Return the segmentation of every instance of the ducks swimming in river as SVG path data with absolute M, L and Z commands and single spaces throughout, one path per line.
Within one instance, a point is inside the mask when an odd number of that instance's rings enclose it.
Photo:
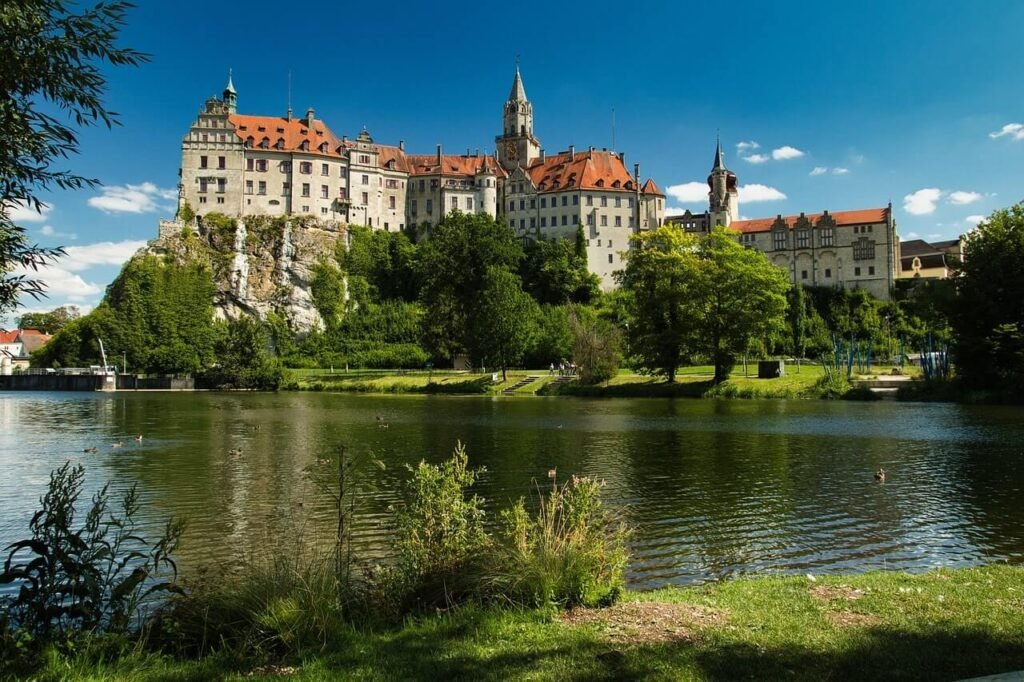
M 83 453 L 93 454 L 98 452 L 98 448 L 94 446 L 89 448 L 84 448 Z
M 111 446 L 113 448 L 122 448 L 123 446 L 123 441 L 117 441 L 119 442 L 112 443 Z
M 886 479 L 886 473 L 884 469 L 880 468 L 874 475 L 874 480 L 879 483 L 884 483 Z
M 233 457 L 237 457 L 242 455 L 242 451 L 241 448 L 234 448 L 230 450 L 228 454 Z
M 141 444 L 143 440 L 143 435 L 139 434 L 141 435 L 136 436 L 134 439 L 136 442 Z

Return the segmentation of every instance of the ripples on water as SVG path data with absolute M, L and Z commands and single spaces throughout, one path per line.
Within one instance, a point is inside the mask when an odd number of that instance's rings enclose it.
M 375 478 L 375 492 L 366 494 L 356 531 L 357 541 L 369 554 L 386 555 L 389 535 L 387 506 L 393 502 L 407 462 L 443 460 L 458 438 L 467 444 L 472 463 L 488 467 L 479 487 L 492 510 L 531 492 L 531 481 L 557 466 L 561 478 L 575 472 L 605 478 L 607 501 L 622 506 L 635 531 L 630 581 L 636 588 L 708 580 L 739 574 L 775 572 L 849 572 L 880 568 L 911 570 L 1020 558 L 1024 549 L 1022 448 L 1024 429 L 1016 409 L 943 405 L 766 401 L 507 399 L 354 396 L 313 394 L 7 394 L 0 395 L 0 497 L 0 543 L 22 537 L 51 471 L 67 458 L 84 463 L 93 489 L 109 479 L 120 489 L 138 480 L 148 520 L 154 529 L 168 513 L 186 517 L 190 525 L 180 554 L 184 570 L 209 562 L 238 562 L 298 535 L 328 538 L 333 524 L 329 504 L 313 487 L 304 471 L 340 444 L 371 452 L 389 466 L 364 473 Z M 875 484 L 872 475 L 879 466 L 890 472 L 886 484 Z M 376 428 L 377 414 L 389 421 L 389 429 Z M 228 455 L 232 447 L 244 450 L 241 458 Z M 81 452 L 96 445 L 96 455 Z

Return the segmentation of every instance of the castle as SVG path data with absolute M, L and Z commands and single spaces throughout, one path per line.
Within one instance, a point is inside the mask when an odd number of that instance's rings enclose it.
M 688 209 L 684 214 L 667 217 L 664 221 L 676 224 L 691 232 L 706 232 L 719 224 L 737 232 L 740 243 L 765 253 L 770 262 L 785 270 L 793 284 L 846 288 L 863 288 L 879 299 L 888 300 L 892 297 L 900 256 L 900 247 L 891 203 L 883 207 L 785 216 L 779 215 L 773 218 L 740 219 L 737 175 L 725 167 L 720 141 L 716 148 L 713 166 L 707 180 L 709 188 L 709 209 L 703 213 L 691 213 Z
M 435 154 L 408 154 L 402 141 L 396 147 L 376 143 L 365 128 L 353 140 L 336 134 L 310 109 L 299 119 L 289 110 L 284 117 L 238 114 L 238 95 L 230 77 L 221 97 L 209 97 L 183 140 L 178 205 L 188 204 L 199 217 L 212 211 L 239 218 L 251 215 L 309 215 L 346 224 L 362 224 L 374 229 L 397 231 L 412 227 L 426 235 L 448 212 L 479 213 L 507 221 L 522 239 L 574 238 L 580 225 L 584 228 L 589 266 L 607 290 L 615 286 L 611 273 L 622 268 L 619 252 L 628 249 L 630 235 L 662 225 L 664 196 L 652 180 L 641 181 L 638 163 L 630 175 L 621 152 L 593 148 L 577 151 L 574 147 L 548 156 L 533 131 L 533 111 L 517 66 L 503 114 L 503 125 L 495 154 L 446 155 L 439 144 Z

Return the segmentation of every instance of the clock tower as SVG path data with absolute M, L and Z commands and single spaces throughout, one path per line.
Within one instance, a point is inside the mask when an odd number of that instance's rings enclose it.
M 526 97 L 519 69 L 517 64 L 510 95 L 504 107 L 503 134 L 496 137 L 498 159 L 504 170 L 511 171 L 517 167 L 528 167 L 533 160 L 539 156 L 540 142 L 533 136 L 533 116 L 532 105 Z

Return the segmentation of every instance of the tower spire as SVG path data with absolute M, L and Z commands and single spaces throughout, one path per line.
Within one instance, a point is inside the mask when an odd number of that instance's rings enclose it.
M 518 57 L 517 55 L 514 79 L 509 97 L 509 101 L 525 102 L 527 99 L 521 76 L 520 74 Z
M 712 171 L 721 169 L 725 171 L 725 167 L 723 157 L 722 147 L 721 146 L 720 139 L 716 134 L 716 150 L 714 163 Z
M 222 94 L 222 100 L 227 106 L 229 113 L 233 114 L 236 113 L 237 107 L 237 93 L 233 84 L 232 71 L 229 67 L 229 74 L 227 84 Z

